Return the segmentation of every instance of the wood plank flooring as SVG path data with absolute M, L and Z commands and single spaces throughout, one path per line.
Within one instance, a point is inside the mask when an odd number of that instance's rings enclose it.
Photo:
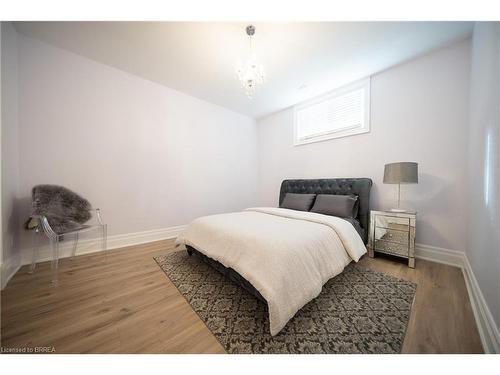
M 77 257 L 73 260 L 62 259 L 60 265 L 59 287 L 51 287 L 50 263 L 42 263 L 34 274 L 28 274 L 25 266 L 16 274 L 1 294 L 1 346 L 7 348 L 28 346 L 33 347 L 53 347 L 56 353 L 225 353 L 223 348 L 153 260 L 153 256 L 174 251 L 173 242 L 166 240 L 109 251 L 106 263 L 102 252 Z M 384 257 L 370 258 L 366 255 L 360 262 L 364 266 L 418 283 L 417 292 L 403 348 L 404 353 L 481 353 L 482 349 L 461 269 L 417 259 L 416 269 L 410 269 L 406 265 Z

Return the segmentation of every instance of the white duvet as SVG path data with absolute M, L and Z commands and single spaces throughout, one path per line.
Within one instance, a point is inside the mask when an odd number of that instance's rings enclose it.
M 271 335 L 276 335 L 295 314 L 298 310 L 318 295 L 327 281 L 340 273 L 353 260 L 357 262 L 366 251 L 363 241 L 352 225 L 347 221 L 340 218 L 315 213 L 276 208 L 250 208 L 240 212 L 201 217 L 193 221 L 177 239 L 178 244 L 190 245 L 207 256 L 236 271 L 254 286 L 268 302 L 270 329 Z

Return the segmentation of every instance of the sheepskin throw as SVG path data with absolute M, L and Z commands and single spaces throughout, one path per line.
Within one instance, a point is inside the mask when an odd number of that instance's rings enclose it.
M 83 224 L 91 218 L 91 205 L 88 201 L 72 191 L 64 187 L 55 185 L 38 185 L 33 187 L 32 194 L 33 215 L 41 215 L 46 216 L 51 227 L 57 233 L 63 233 L 83 227 Z

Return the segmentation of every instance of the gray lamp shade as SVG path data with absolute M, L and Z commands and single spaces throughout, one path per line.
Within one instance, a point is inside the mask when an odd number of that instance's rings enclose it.
M 418 183 L 418 163 L 412 162 L 400 162 L 396 163 L 385 164 L 383 183 L 390 184 L 403 184 Z

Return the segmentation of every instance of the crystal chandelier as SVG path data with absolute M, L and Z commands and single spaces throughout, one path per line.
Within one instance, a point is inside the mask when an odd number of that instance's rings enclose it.
M 252 42 L 252 37 L 255 33 L 256 28 L 252 25 L 246 26 L 246 33 L 249 37 L 250 45 L 250 58 L 243 64 L 240 63 L 237 68 L 237 72 L 238 78 L 248 97 L 252 98 L 256 91 L 258 86 L 263 84 L 265 81 L 265 77 L 263 67 L 262 65 L 257 63 L 255 54 L 254 54 Z

